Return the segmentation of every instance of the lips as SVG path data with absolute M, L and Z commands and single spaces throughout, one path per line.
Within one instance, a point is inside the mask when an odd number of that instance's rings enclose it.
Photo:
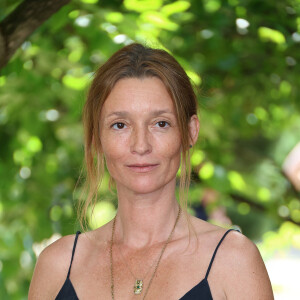
M 148 172 L 154 169 L 159 165 L 157 164 L 130 164 L 132 165 L 127 165 L 127 167 L 133 171 L 140 173 Z

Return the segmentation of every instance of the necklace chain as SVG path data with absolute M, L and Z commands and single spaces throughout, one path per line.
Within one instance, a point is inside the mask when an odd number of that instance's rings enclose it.
M 144 280 L 147 276 L 155 263 L 155 259 L 153 262 L 150 267 L 149 267 L 147 272 L 146 272 L 144 276 L 135 276 L 135 275 L 132 271 L 130 267 L 125 259 L 121 250 L 117 244 L 116 247 L 120 253 L 124 262 L 126 266 L 130 272 L 134 279 L 139 278 L 141 278 L 141 280 Z
M 181 207 L 179 206 L 178 214 L 174 225 L 172 230 L 162 249 L 154 270 L 144 294 L 143 299 L 144 300 L 147 294 L 152 282 L 155 275 L 164 252 L 166 248 L 172 237 L 174 231 L 179 219 L 181 212 Z M 116 217 L 116 215 L 113 222 L 112 231 L 112 232 L 110 244 L 110 260 L 111 280 L 111 292 L 112 300 L 114 300 L 114 284 L 113 265 L 113 259 L 112 255 L 113 241 L 115 229 Z

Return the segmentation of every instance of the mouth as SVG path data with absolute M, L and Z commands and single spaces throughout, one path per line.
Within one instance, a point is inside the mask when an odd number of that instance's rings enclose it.
M 157 164 L 134 164 L 130 165 L 127 165 L 128 168 L 135 172 L 142 173 L 148 172 L 153 170 L 154 169 L 159 165 Z

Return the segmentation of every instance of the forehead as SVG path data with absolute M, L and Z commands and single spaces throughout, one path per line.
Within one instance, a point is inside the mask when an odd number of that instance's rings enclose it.
M 115 110 L 122 111 L 126 111 L 140 113 L 145 113 L 154 109 L 157 110 L 168 110 L 174 112 L 174 106 L 173 101 L 166 88 L 164 84 L 160 79 L 155 77 L 141 79 L 137 78 L 130 78 L 122 79 L 117 82 L 109 95 L 105 101 L 102 110 L 103 114 L 110 113 Z

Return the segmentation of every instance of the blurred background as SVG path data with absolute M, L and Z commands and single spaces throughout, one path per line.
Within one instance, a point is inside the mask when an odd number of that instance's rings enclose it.
M 238 228 L 258 246 L 268 269 L 276 299 L 299 299 L 300 257 L 300 96 L 300 0 L 181 0 L 177 1 L 157 0 L 74 0 L 32 1 L 0 0 L 0 245 L 0 299 L 27 299 L 27 293 L 37 256 L 45 246 L 63 235 L 72 234 L 79 228 L 74 209 L 81 186 L 73 192 L 83 161 L 83 135 L 81 116 L 87 90 L 95 70 L 120 48 L 135 41 L 170 51 L 182 65 L 199 91 L 199 113 L 201 128 L 198 144 L 192 150 L 192 181 L 190 191 L 191 213 L 220 226 Z M 101 201 L 96 206 L 94 217 L 89 217 L 89 225 L 91 229 L 101 226 L 114 216 L 116 208 L 116 196 L 108 191 L 108 176 L 106 176 L 100 192 Z

